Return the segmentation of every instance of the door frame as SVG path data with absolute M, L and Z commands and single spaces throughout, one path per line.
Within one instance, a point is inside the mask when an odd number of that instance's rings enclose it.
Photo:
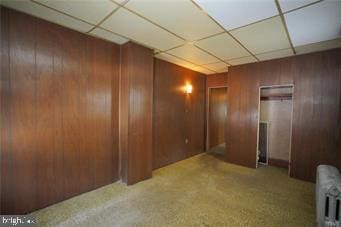
M 291 119 L 290 130 L 289 153 L 288 162 L 289 160 L 288 169 L 288 174 L 290 177 L 291 169 L 291 161 L 292 141 L 292 134 L 293 114 L 294 103 L 295 90 L 294 92 L 295 87 L 294 84 L 282 84 L 280 85 L 265 85 L 259 86 L 258 97 L 258 109 L 257 132 L 257 137 L 256 156 L 256 168 L 258 168 L 258 158 L 259 138 L 259 129 L 260 115 L 261 89 L 264 88 L 274 88 L 287 87 L 291 87 L 292 89 L 292 102 Z
M 227 102 L 227 97 L 228 87 L 227 85 L 224 85 L 220 86 L 211 86 L 207 87 L 207 98 L 206 119 L 206 151 L 209 151 L 210 147 L 209 141 L 209 122 L 210 98 L 210 93 L 211 89 L 220 88 L 226 88 L 226 104 Z M 227 120 L 225 123 L 225 138 L 226 136 L 226 128 Z M 228 107 L 227 105 L 226 116 L 226 121 L 227 119 L 227 115 Z M 226 143 L 226 137 L 225 139 L 225 145 Z
M 264 165 L 268 165 L 269 155 L 269 134 L 270 122 L 268 121 L 259 121 L 259 123 L 265 123 L 267 126 L 267 133 L 266 137 L 267 135 L 266 148 L 267 146 L 266 153 L 266 161 L 265 163 L 261 162 L 258 161 L 258 154 L 257 156 L 257 160 L 260 164 Z M 257 142 L 259 143 L 259 138 Z M 258 148 L 257 151 L 258 153 Z M 258 126 L 259 128 L 259 125 Z M 258 132 L 259 134 L 259 131 Z

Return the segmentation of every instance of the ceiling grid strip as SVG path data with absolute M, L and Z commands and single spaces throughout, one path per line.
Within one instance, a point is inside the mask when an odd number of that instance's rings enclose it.
M 92 28 L 88 31 L 85 33 L 89 33 L 91 32 L 95 29 L 99 27 L 103 22 L 111 16 L 123 6 L 119 4 L 116 4 L 119 6 L 113 10 L 106 16 L 101 20 Z M 124 4 L 128 2 L 127 0 Z
M 182 37 L 167 29 L 153 21 L 138 13 L 124 6 L 121 7 L 123 8 L 131 13 L 132 13 L 137 16 L 145 20 L 162 29 L 175 36 L 180 39 L 184 41 L 186 41 L 186 39 Z
M 189 63 L 198 67 L 201 67 L 213 72 L 217 73 L 217 72 L 208 68 L 203 66 L 204 65 L 200 65 L 195 63 L 182 58 L 177 56 L 170 53 L 165 53 L 173 57 L 178 58 L 178 59 Z
M 120 36 L 128 40 L 129 42 L 129 40 L 134 42 L 135 43 L 143 46 L 153 50 L 156 51 L 161 51 L 157 49 L 157 48 L 149 46 L 136 40 L 120 34 L 114 32 L 102 27 L 97 27 L 99 28 L 106 31 L 107 32 L 112 33 L 112 34 Z M 90 33 L 89 35 L 91 35 Z
M 228 66 L 231 65 L 227 62 L 224 61 L 226 60 L 223 60 L 220 58 L 214 55 L 202 48 L 194 44 L 192 45 L 204 52 L 216 58 L 222 62 L 228 65 Z M 208 63 L 204 65 L 210 64 L 212 63 Z
M 229 35 L 240 45 L 251 55 L 258 61 L 260 60 L 249 50 L 237 39 L 227 30 L 214 19 L 195 2 L 193 1 L 195 0 L 191 0 L 191 2 L 195 5 L 203 12 L 213 21 L 219 26 Z
M 226 64 L 229 66 L 228 60 L 234 60 L 232 59 L 227 59 L 223 60 L 208 51 L 197 46 L 195 43 L 202 40 L 208 39 L 212 37 L 226 33 L 232 38 L 241 46 L 253 57 L 258 61 L 260 61 L 255 54 L 254 54 L 229 32 L 231 31 L 270 19 L 276 17 L 278 15 L 261 20 L 229 30 L 226 29 L 212 17 L 200 6 L 193 0 L 190 0 L 193 4 L 207 16 L 216 24 L 223 29 L 223 32 L 213 34 L 203 38 L 189 42 L 184 38 L 171 31 L 155 22 L 136 12 L 130 9 L 125 6 L 129 1 L 129 0 L 124 1 L 123 3 L 119 3 L 113 0 L 109 0 L 114 3 L 119 7 L 116 8 L 101 20 L 99 23 L 95 24 L 92 23 L 49 6 L 35 0 L 29 0 L 32 2 L 39 5 L 64 15 L 87 24 L 94 27 L 87 32 L 84 32 L 88 34 L 96 28 L 100 28 L 104 30 L 113 34 L 132 41 L 152 49 L 156 50 L 155 54 L 165 53 L 180 60 L 205 69 L 213 72 L 217 72 L 204 66 L 205 64 L 197 64 L 174 55 L 166 52 L 183 46 L 187 44 L 190 44 L 209 55 L 213 56 L 221 62 Z M 158 50 L 157 48 L 151 47 L 138 41 L 125 36 L 120 34 L 101 27 L 100 25 L 107 19 L 121 8 L 125 8 L 124 9 L 143 19 L 164 30 L 182 40 L 186 43 L 176 46 L 166 50 Z M 288 29 L 284 16 L 285 14 L 290 13 L 315 4 L 325 1 L 326 0 L 319 0 L 291 10 L 283 12 L 280 6 L 279 0 L 274 0 L 276 4 L 282 22 L 293 53 L 296 54 L 296 51 L 293 45 Z M 276 52 L 274 51 L 263 52 L 265 53 Z
M 46 5 L 42 3 L 35 0 L 29 0 L 32 2 L 36 4 L 44 7 L 59 13 L 72 18 L 74 19 L 82 22 L 92 26 L 95 26 L 95 24 L 89 22 L 77 17 L 64 12 L 54 8 Z
M 292 50 L 295 56 L 296 54 L 296 52 L 291 39 L 287 26 L 282 10 L 280 6 L 279 0 L 274 0 L 276 4 L 276 6 L 279 12 L 279 15 L 281 19 L 281 21 L 284 27 L 288 41 Z
M 185 42 L 187 41 L 186 39 L 176 34 L 160 25 L 153 21 L 134 11 L 128 8 L 123 5 L 122 4 L 122 8 L 126 9 L 127 10 L 137 16 L 138 16 L 143 19 L 155 25 L 177 37 L 181 39 Z M 195 45 L 192 45 L 195 47 L 203 51 L 207 54 L 208 54 L 213 57 L 223 62 L 224 63 L 229 65 L 228 63 L 211 53 L 207 51 L 202 49 Z M 185 43 L 183 44 L 163 51 L 158 52 L 157 54 L 161 53 L 165 53 L 170 54 L 166 52 L 168 51 L 183 46 L 187 44 Z M 212 37 L 216 35 L 221 34 L 224 32 L 216 34 L 211 35 L 211 37 Z M 194 65 L 201 66 L 197 64 L 196 64 Z M 126 4 L 129 0 L 125 2 Z M 193 41 L 193 43 L 195 42 L 197 41 Z M 209 70 L 211 69 L 205 68 Z M 105 20 L 101 21 L 104 22 L 104 21 Z
M 206 37 L 201 38 L 193 41 L 194 43 L 197 42 L 210 38 L 223 34 L 225 34 L 225 31 L 221 32 L 220 32 L 216 34 L 210 35 Z
M 42 3 L 35 0 L 29 0 L 32 2 L 36 4 L 54 11 L 64 15 L 72 18 L 76 20 L 78 20 L 89 25 L 93 26 L 93 28 L 86 32 L 84 33 L 87 34 L 88 34 L 96 28 L 98 27 L 98 24 L 99 24 L 110 16 L 115 12 L 121 7 L 120 4 L 116 4 L 119 5 L 119 6 L 110 13 L 104 19 L 100 21 L 97 25 L 89 22 L 82 19 L 69 14 L 46 5 Z M 103 28 L 100 28 L 107 31 L 113 34 L 129 40 L 131 40 L 131 39 L 122 35 L 108 30 Z M 125 1 L 128 2 L 129 0 Z
M 161 53 L 165 53 L 169 51 L 183 46 L 187 44 L 185 43 L 180 45 L 164 50 L 160 50 L 162 51 L 155 53 L 157 54 Z
M 229 33 L 235 30 L 246 27 L 250 25 L 251 25 L 268 20 L 272 19 L 279 16 L 280 15 L 277 15 L 270 17 L 260 20 L 254 22 L 238 27 L 228 30 L 228 34 Z M 318 0 L 320 1 L 313 2 L 306 5 L 304 5 L 300 7 L 290 10 L 284 13 L 282 12 L 283 15 L 289 13 L 293 12 L 306 7 L 317 4 L 318 3 L 325 1 L 326 0 Z M 195 42 L 201 41 L 212 37 L 226 33 L 226 29 L 222 28 L 224 29 L 224 32 L 223 32 L 205 37 L 194 41 Z M 209 14 L 204 11 L 205 15 L 206 14 L 215 22 L 221 27 L 219 23 L 217 23 L 214 19 L 209 16 Z M 200 6 L 195 3 L 194 0 L 191 0 L 198 8 L 202 10 Z M 231 59 L 226 59 L 229 60 L 233 60 Z M 285 28 L 287 28 L 286 25 Z M 232 35 L 231 36 L 234 38 Z M 267 53 L 269 52 L 264 52 Z M 272 52 L 271 50 L 270 52 Z M 235 59 L 237 59 L 236 57 Z
M 326 1 L 324 0 L 318 0 L 320 1 L 313 2 L 306 5 L 301 6 L 297 8 L 292 9 L 282 14 L 285 14 L 293 12 L 299 10 L 303 8 L 310 7 L 308 6 L 314 5 L 321 2 Z

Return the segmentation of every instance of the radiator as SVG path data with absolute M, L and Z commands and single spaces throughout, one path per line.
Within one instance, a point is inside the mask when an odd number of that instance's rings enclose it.
M 341 208 L 341 176 L 339 171 L 335 167 L 327 165 L 321 165 L 317 167 L 316 186 L 316 207 L 317 223 L 318 227 L 341 227 L 341 216 L 340 212 Z

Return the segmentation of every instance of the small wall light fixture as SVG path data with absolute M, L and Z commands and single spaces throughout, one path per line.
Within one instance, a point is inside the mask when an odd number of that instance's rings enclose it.
M 186 94 L 191 94 L 193 89 L 192 85 L 190 84 L 186 84 L 184 90 Z

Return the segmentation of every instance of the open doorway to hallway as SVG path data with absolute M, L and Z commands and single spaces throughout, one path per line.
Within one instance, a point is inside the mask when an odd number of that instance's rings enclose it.
M 225 145 L 226 135 L 226 129 L 227 107 L 227 86 L 223 87 L 209 87 L 208 92 L 208 103 L 207 126 L 207 151 L 215 155 L 221 156 L 222 158 L 226 156 L 226 149 Z
M 292 124 L 292 111 L 293 105 L 292 101 L 293 93 L 293 86 L 282 86 L 260 87 L 259 114 L 258 137 L 258 152 L 257 158 L 258 164 L 277 166 L 278 167 L 289 169 L 290 165 L 291 140 Z

